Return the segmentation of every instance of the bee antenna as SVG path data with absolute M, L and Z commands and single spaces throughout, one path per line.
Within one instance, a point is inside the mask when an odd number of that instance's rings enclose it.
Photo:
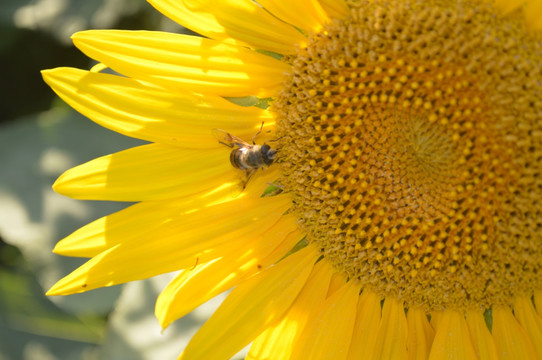
M 274 142 L 278 141 L 286 136 L 287 135 L 284 135 L 276 139 L 268 140 L 268 142 Z

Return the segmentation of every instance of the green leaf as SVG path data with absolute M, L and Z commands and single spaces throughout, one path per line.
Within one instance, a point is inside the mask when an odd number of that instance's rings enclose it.
M 228 97 L 225 99 L 237 105 L 245 107 L 250 107 L 252 106 L 257 107 L 262 109 L 266 109 L 271 105 L 269 104 L 273 101 L 273 97 L 265 98 L 259 98 L 255 96 L 248 96 L 244 97 Z
M 42 289 L 36 281 L 32 273 L 20 266 L 10 270 L 0 269 L 0 318 L 0 344 L 1 354 L 11 359 L 36 358 L 44 358 L 44 354 L 49 354 L 55 358 L 62 359 L 69 353 L 78 357 L 95 349 L 102 340 L 105 321 L 105 316 L 88 314 L 78 317 L 61 310 L 43 295 Z M 32 352 L 36 355 L 28 357 Z

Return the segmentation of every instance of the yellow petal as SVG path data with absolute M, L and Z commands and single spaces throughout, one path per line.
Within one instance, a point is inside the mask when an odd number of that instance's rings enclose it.
M 328 16 L 322 8 L 317 0 L 291 0 L 287 2 L 280 0 L 259 0 L 258 3 L 264 7 L 268 11 L 276 16 L 280 19 L 293 25 L 307 32 L 312 31 L 319 31 L 329 20 Z M 303 13 L 303 17 L 299 15 Z
M 289 54 L 295 52 L 295 44 L 303 42 L 306 38 L 294 28 L 272 16 L 252 0 L 224 0 L 220 1 L 206 0 L 148 0 L 154 7 L 165 15 L 182 25 L 200 34 L 213 39 L 222 40 L 241 45 L 245 44 L 253 48 L 271 51 L 281 54 Z
M 503 15 L 511 12 L 520 7 L 525 3 L 528 1 L 526 0 L 495 0 L 495 6 L 501 11 Z
M 381 359 L 406 360 L 408 355 L 407 350 L 407 336 L 408 326 L 402 302 L 392 298 L 386 298 L 383 305 L 381 322 L 376 336 L 374 352 L 374 358 Z
M 226 183 L 207 193 L 193 196 L 184 200 L 170 200 L 143 202 L 133 205 L 123 210 L 96 220 L 84 226 L 60 241 L 55 247 L 54 252 L 66 256 L 92 257 L 120 243 L 128 243 L 132 241 L 146 241 L 141 239 L 157 236 L 176 236 L 169 233 L 168 227 L 182 226 L 182 215 L 206 209 L 220 203 L 232 201 L 237 196 L 255 198 L 249 202 L 260 201 L 260 195 L 267 182 L 276 179 L 276 172 L 270 172 L 270 178 L 262 177 L 249 184 L 244 193 L 239 195 L 236 184 L 234 189 Z M 233 221 L 237 212 L 245 211 L 242 206 L 231 214 Z M 283 195 L 283 200 L 287 203 L 287 199 Z
M 98 158 L 68 170 L 58 178 L 53 187 L 56 192 L 76 199 L 95 200 L 130 201 L 158 200 L 172 198 L 180 198 L 207 192 L 219 186 L 222 182 L 229 183 L 242 182 L 245 176 L 244 172 L 236 170 L 231 166 L 229 159 L 229 152 L 226 147 L 213 149 L 181 149 L 171 146 L 156 144 L 148 144 Z
M 115 245 L 94 257 L 69 275 L 62 279 L 49 290 L 48 295 L 63 295 L 85 291 L 95 288 L 123 283 L 185 268 L 192 268 L 196 262 L 205 263 L 220 256 L 237 243 L 241 244 L 251 238 L 258 237 L 273 225 L 291 205 L 291 200 L 285 196 L 279 196 L 263 198 L 244 196 L 240 196 L 229 201 L 195 209 L 194 204 L 182 204 L 176 209 L 177 204 L 173 203 L 163 214 L 168 215 L 148 225 L 136 223 L 137 219 L 128 219 L 119 227 L 127 229 L 131 226 L 133 230 L 127 230 L 126 234 L 120 233 L 116 228 L 114 234 L 120 237 L 111 240 Z M 105 241 L 109 241 L 106 223 Z
M 435 336 L 430 353 L 429 360 L 461 359 L 470 360 L 476 360 L 477 358 L 471 339 L 467 323 L 463 315 L 456 311 L 452 310 L 446 310 L 441 313 L 438 321 L 435 327 Z
M 215 148 L 219 145 L 212 133 L 213 128 L 223 129 L 241 138 L 249 139 L 259 130 L 262 123 L 272 124 L 274 120 L 269 112 L 253 107 L 243 107 L 236 105 L 217 96 L 203 96 L 191 94 L 187 92 L 171 92 L 148 86 L 129 78 L 107 74 L 97 73 L 71 68 L 58 68 L 42 71 L 43 79 L 58 95 L 72 107 L 100 125 L 125 135 L 150 141 L 192 148 Z
M 306 235 L 298 226 L 294 231 L 290 232 L 278 246 L 276 247 L 264 257 L 260 259 L 257 267 L 261 270 L 273 265 L 293 250 L 298 243 L 303 240 Z M 296 218 L 296 224 L 299 219 L 296 214 L 291 216 Z M 271 232 L 268 236 L 274 236 Z M 283 217 L 287 217 L 290 215 L 283 215 Z M 250 275 L 246 275 L 246 277 Z
M 185 315 L 201 304 L 219 294 L 235 286 L 239 281 L 264 269 L 262 262 L 282 241 L 288 241 L 287 247 L 284 248 L 282 253 L 274 253 L 274 262 L 280 260 L 300 239 L 297 227 L 297 215 L 285 215 L 280 218 L 277 223 L 260 236 L 227 249 L 221 258 L 185 271 L 178 275 L 161 293 L 157 300 L 156 307 L 156 315 L 163 328 L 167 327 L 170 323 Z M 295 232 L 296 237 L 290 235 Z
M 539 315 L 542 316 L 542 292 L 541 290 L 537 290 L 534 294 L 534 298 L 536 309 Z
M 498 360 L 497 352 L 495 344 L 484 319 L 483 314 L 479 311 L 468 311 L 465 317 L 467 322 L 473 345 L 478 359 L 483 360 Z
M 270 325 L 282 318 L 304 286 L 318 256 L 313 246 L 308 246 L 303 249 L 289 256 L 274 266 L 248 279 L 236 287 L 212 316 L 193 337 L 180 358 L 184 360 L 193 359 L 228 359 L 245 346 Z
M 538 359 L 542 359 L 542 319 L 535 310 L 531 300 L 527 297 L 518 297 L 515 302 L 514 307 L 514 315 L 521 325 L 526 331 L 530 338 L 533 345 L 534 345 Z
M 408 334 L 407 338 L 408 358 L 410 360 L 424 360 L 428 359 L 431 347 L 434 337 L 434 331 L 430 324 L 424 310 L 417 308 L 410 308 L 407 313 Z
M 145 80 L 176 92 L 186 91 L 230 97 L 254 95 L 264 97 L 275 95 L 282 83 L 284 73 L 289 67 L 286 63 L 248 49 L 200 37 L 152 31 L 91 30 L 76 33 L 72 37 L 74 44 L 88 56 L 105 64 L 121 74 L 140 80 Z
M 319 0 L 322 7 L 330 17 L 339 19 L 344 18 L 348 15 L 349 10 L 348 6 L 344 0 Z
M 432 325 L 433 329 L 436 329 L 439 325 L 439 320 L 441 319 L 443 312 L 441 311 L 437 311 L 430 314 L 430 324 Z
M 57 243 L 54 250 L 55 253 L 66 256 L 87 257 L 92 257 L 122 242 L 128 242 L 156 231 L 165 224 L 185 212 L 189 212 L 202 206 L 198 201 L 211 203 L 221 196 L 213 197 L 214 192 L 186 200 L 169 200 L 138 203 L 120 211 L 96 220 L 82 227 Z
M 282 321 L 269 327 L 259 336 L 254 341 L 245 360 L 278 359 L 289 359 L 296 340 L 302 332 L 311 314 L 319 308 L 326 298 L 329 282 L 334 271 L 330 266 L 327 261 L 319 261 L 315 266 L 302 290 L 292 306 L 284 317 Z
M 331 280 L 327 295 L 327 297 L 329 297 L 336 291 L 344 286 L 346 282 L 346 280 L 343 274 L 341 273 L 334 273 Z
M 356 314 L 355 326 L 349 351 L 348 360 L 368 359 L 373 359 L 374 355 L 377 332 L 380 325 L 381 317 L 381 297 L 368 290 L 366 288 L 359 297 Z
M 519 359 L 526 360 L 532 360 L 537 359 L 535 349 L 529 338 L 527 333 L 514 317 L 511 310 L 502 306 L 494 306 L 492 309 L 493 322 L 492 333 L 500 360 L 515 360 Z
M 98 219 L 82 227 L 57 243 L 53 252 L 59 255 L 81 257 L 92 257 L 122 242 L 131 242 L 141 236 L 148 236 L 179 214 L 193 207 L 193 202 L 188 202 L 188 208 L 183 207 L 187 205 L 187 201 L 175 201 L 168 200 L 164 201 L 144 202 L 138 203 L 120 211 Z
M 347 358 L 354 328 L 356 307 L 359 297 L 359 284 L 352 281 L 347 283 L 335 292 L 322 303 L 315 313 L 311 314 L 311 317 L 298 341 L 299 343 L 293 351 L 292 360 L 303 359 L 331 359 L 338 360 Z
M 524 13 L 528 26 L 535 30 L 542 30 L 542 0 L 530 0 L 524 8 Z

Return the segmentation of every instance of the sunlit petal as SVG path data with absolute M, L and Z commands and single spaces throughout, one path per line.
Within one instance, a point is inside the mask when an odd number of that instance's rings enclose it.
M 282 54 L 289 54 L 294 51 L 295 45 L 304 41 L 304 36 L 293 27 L 272 16 L 253 1 L 247 0 L 229 0 L 223 1 L 201 0 L 185 0 L 181 1 L 171 0 L 147 0 L 158 10 L 180 24 L 196 32 L 212 39 L 223 40 L 237 44 L 246 44 L 253 48 L 267 50 Z
M 315 266 L 304 287 L 288 312 L 280 322 L 271 326 L 258 337 L 254 341 L 247 356 L 246 360 L 271 359 L 286 359 L 290 358 L 293 348 L 301 334 L 311 315 L 319 308 L 326 298 L 328 287 L 333 271 L 333 270 L 326 261 L 320 261 Z
M 150 31 L 91 30 L 77 33 L 72 36 L 74 44 L 90 57 L 103 63 L 122 74 L 158 85 L 176 92 L 192 92 L 232 97 L 254 95 L 263 97 L 274 95 L 283 81 L 283 74 L 288 68 L 286 64 L 274 58 L 240 47 L 201 37 Z
M 157 299 L 156 308 L 156 314 L 163 328 L 167 327 L 171 322 L 183 316 L 204 302 L 221 293 L 237 285 L 242 279 L 250 276 L 262 270 L 281 259 L 301 239 L 301 235 L 296 228 L 296 218 L 292 216 L 287 216 L 282 218 L 264 233 L 248 241 L 225 250 L 221 258 L 182 272 L 165 288 Z M 282 242 L 286 242 L 278 252 L 273 252 Z M 273 254 L 270 259 L 268 254 Z
M 325 10 L 330 17 L 341 18 L 347 16 L 349 10 L 347 4 L 345 0 L 319 0 L 319 2 L 324 10 Z
M 58 193 L 79 199 L 125 201 L 134 201 L 157 200 L 194 195 L 210 191 L 223 183 L 241 183 L 244 177 L 243 173 L 233 169 L 229 161 L 229 151 L 222 148 L 203 150 L 182 149 L 156 144 L 151 144 L 133 148 L 99 158 L 73 168 L 61 175 L 55 183 L 54 188 Z
M 526 331 L 534 346 L 537 354 L 537 357 L 542 359 L 542 317 L 536 313 L 532 301 L 526 297 L 518 297 L 514 306 L 514 315 L 521 325 Z
M 96 73 L 70 68 L 59 68 L 42 72 L 44 79 L 60 97 L 78 111 L 100 125 L 125 135 L 150 141 L 192 148 L 204 148 L 217 147 L 218 143 L 216 138 L 212 136 L 212 128 L 224 129 L 242 138 L 250 139 L 258 130 L 263 121 L 268 125 L 274 122 L 271 113 L 254 107 L 241 107 L 216 96 L 203 96 L 191 94 L 187 92 L 174 93 L 146 85 L 133 79 L 107 74 Z
M 362 293 L 359 297 L 356 313 L 356 317 L 353 336 L 348 355 L 348 360 L 355 360 L 365 357 L 369 359 L 373 358 L 375 350 L 377 331 L 380 325 L 381 317 L 381 299 L 377 294 L 366 289 Z
M 407 338 L 408 326 L 403 304 L 399 301 L 392 298 L 387 298 L 384 302 L 382 309 L 382 318 L 376 335 L 374 353 L 375 358 L 384 359 L 408 359 L 407 346 Z
M 434 330 L 430 324 L 424 311 L 417 308 L 410 308 L 407 313 L 408 333 L 407 337 L 408 359 L 411 360 L 423 360 L 428 359 L 435 334 Z
M 279 0 L 258 0 L 258 3 L 263 6 L 267 10 L 280 19 L 308 32 L 309 31 L 317 31 L 321 29 L 325 23 L 329 22 L 329 19 L 326 13 L 322 8 L 317 0 L 294 0 L 286 2 Z M 299 14 L 303 14 L 303 16 L 299 16 Z
M 218 204 L 211 204 L 207 207 L 196 208 L 194 203 L 182 203 L 179 209 L 177 203 L 171 202 L 170 212 L 152 222 L 149 227 L 143 228 L 135 222 L 137 218 L 122 222 L 114 229 L 112 234 L 107 234 L 107 223 L 102 236 L 106 236 L 104 242 L 108 241 L 107 236 L 119 235 L 120 239 L 112 239 L 113 245 L 55 284 L 49 291 L 48 295 L 70 294 L 104 286 L 109 286 L 194 266 L 198 261 L 204 263 L 219 257 L 236 243 L 242 244 L 247 239 L 259 236 L 276 223 L 283 213 L 290 205 L 290 200 L 285 196 L 270 197 L 263 201 L 257 197 L 240 196 Z M 126 229 L 133 225 L 132 236 L 124 237 L 121 229 Z M 230 226 L 234 220 L 238 226 L 234 227 Z
M 478 311 L 468 311 L 465 317 L 467 322 L 472 341 L 477 357 L 481 360 L 497 360 L 498 358 L 496 347 L 490 332 L 486 324 L 482 313 Z
M 355 317 L 351 315 L 355 313 L 359 292 L 359 285 L 354 282 L 349 282 L 344 285 L 325 300 L 316 311 L 310 317 L 299 340 L 300 345 L 293 350 L 292 359 L 346 359 L 348 355 L 348 351 L 352 337 Z
M 289 308 L 305 284 L 316 259 L 316 253 L 311 245 L 289 256 L 275 266 L 252 277 L 235 288 L 213 315 L 194 336 L 181 356 L 182 360 L 193 359 L 210 359 L 229 358 L 246 345 L 256 336 L 274 322 L 279 321 Z
M 492 333 L 498 353 L 499 359 L 503 360 L 528 359 L 537 359 L 536 351 L 526 331 L 514 317 L 511 310 L 502 306 L 495 306 L 492 310 L 493 320 Z

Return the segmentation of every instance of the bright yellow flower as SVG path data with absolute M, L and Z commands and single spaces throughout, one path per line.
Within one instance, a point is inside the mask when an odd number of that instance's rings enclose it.
M 70 105 L 100 125 L 152 143 L 93 160 L 64 173 L 54 185 L 56 191 L 74 198 L 139 202 L 129 208 L 93 222 L 58 243 L 55 253 L 92 258 L 49 290 L 50 295 L 70 294 L 184 269 L 159 296 L 155 312 L 163 327 L 225 290 L 235 288 L 180 356 L 184 359 L 227 359 L 252 341 L 248 359 L 542 359 L 542 1 L 373 0 L 369 2 L 329 0 L 230 0 L 149 0 L 161 13 L 208 38 L 144 31 L 86 31 L 73 35 L 74 44 L 89 56 L 124 76 L 66 68 L 43 71 L 45 81 Z M 255 141 L 278 150 L 273 165 L 248 173 L 230 165 L 230 151 L 212 135 L 216 128 L 249 141 L 264 124 Z

